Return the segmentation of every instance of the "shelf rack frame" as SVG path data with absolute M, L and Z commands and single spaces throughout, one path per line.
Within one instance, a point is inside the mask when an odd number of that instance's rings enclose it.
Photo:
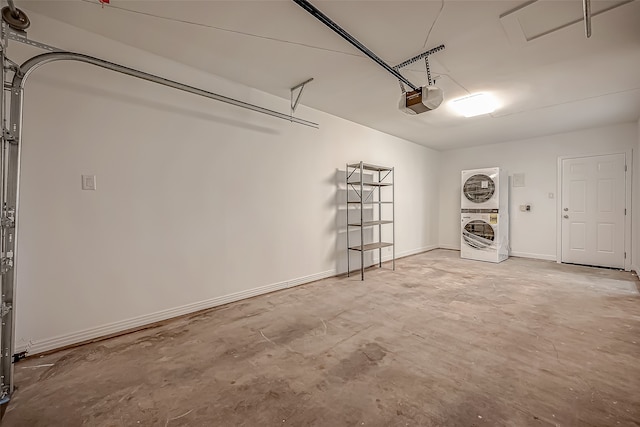
M 365 268 L 364 255 L 366 251 L 378 250 L 378 265 L 382 268 L 382 249 L 386 247 L 392 247 L 392 269 L 395 270 L 395 186 L 394 167 L 379 166 L 361 162 L 346 165 L 346 182 L 347 194 L 346 198 L 347 250 L 347 277 L 351 275 L 350 258 L 351 251 L 356 251 L 360 253 L 360 270 L 361 280 L 364 280 L 364 272 Z M 364 221 L 364 205 L 371 205 L 374 210 L 377 204 L 377 219 Z M 368 227 L 377 227 L 377 241 L 366 243 L 364 230 Z M 355 227 L 360 229 L 360 244 L 352 246 L 350 242 L 350 231 Z M 392 237 L 391 242 L 382 242 L 382 236 L 383 225 L 392 225 Z M 351 221 L 349 217 L 350 207 L 354 207 L 359 210 L 359 222 Z M 382 205 L 391 204 L 391 219 L 383 219 Z M 383 200 L 382 188 L 391 188 L 391 200 Z M 350 189 L 356 194 L 358 200 L 349 200 Z M 371 181 L 365 179 L 365 172 L 371 172 L 373 176 Z M 375 196 L 377 192 L 377 201 Z

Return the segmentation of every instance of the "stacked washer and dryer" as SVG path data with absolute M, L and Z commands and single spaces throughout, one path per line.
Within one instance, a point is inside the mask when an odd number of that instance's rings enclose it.
M 461 220 L 461 257 L 464 258 L 498 263 L 507 259 L 509 252 L 508 180 L 506 173 L 498 167 L 462 171 Z

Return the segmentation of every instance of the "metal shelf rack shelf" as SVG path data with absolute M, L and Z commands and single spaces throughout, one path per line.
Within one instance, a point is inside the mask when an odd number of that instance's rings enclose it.
M 350 251 L 360 252 L 360 268 L 361 280 L 364 280 L 364 271 L 365 267 L 364 252 L 378 250 L 378 258 L 379 266 L 382 267 L 382 249 L 386 247 L 392 247 L 392 267 L 395 271 L 395 249 L 394 168 L 360 162 L 346 165 L 347 207 L 347 265 L 348 277 L 351 273 L 350 262 Z M 356 245 L 350 244 L 350 230 L 355 227 L 360 229 L 360 242 Z M 377 227 L 377 238 L 373 238 L 374 241 L 366 243 L 365 228 Z M 383 225 L 391 225 L 391 242 L 382 241 Z M 367 205 L 377 205 L 377 209 L 371 207 L 373 218 L 365 220 L 364 213 Z M 354 219 L 349 213 L 357 210 L 358 220 Z M 350 200 L 349 194 L 355 193 L 357 200 Z M 387 207 L 383 214 L 383 206 L 389 206 L 391 212 Z M 390 188 L 383 193 L 382 188 Z M 391 218 L 387 219 L 390 214 Z

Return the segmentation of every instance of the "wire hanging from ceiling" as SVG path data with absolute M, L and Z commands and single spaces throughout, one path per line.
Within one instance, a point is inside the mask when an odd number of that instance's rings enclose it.
M 434 85 L 437 79 L 438 80 L 443 77 L 445 77 L 449 79 L 455 84 L 461 88 L 469 94 L 471 94 L 471 93 L 468 89 L 452 76 L 450 74 L 446 73 L 442 73 L 436 72 L 433 78 Z M 406 72 L 407 71 L 415 73 L 422 73 L 425 71 L 413 68 L 406 68 Z
M 423 50 L 427 46 L 430 35 L 436 24 L 444 8 L 445 2 L 445 0 L 442 0 L 440 8 L 437 14 L 428 31 L 425 41 L 423 45 Z
M 443 73 L 439 73 L 438 78 L 443 76 L 448 78 L 457 85 L 464 90 L 469 94 L 471 94 L 471 93 L 465 86 L 460 83 L 453 77 L 449 74 Z M 434 80 L 435 82 L 435 78 L 434 76 Z
M 109 4 L 108 9 L 115 9 L 133 14 L 141 15 L 163 20 L 216 30 L 235 34 L 288 44 L 345 55 L 363 58 L 364 56 L 357 53 L 352 53 L 303 43 L 256 34 L 205 24 L 202 23 L 164 16 L 135 10 Z M 80 0 L 83 2 L 95 5 L 104 6 L 99 0 Z

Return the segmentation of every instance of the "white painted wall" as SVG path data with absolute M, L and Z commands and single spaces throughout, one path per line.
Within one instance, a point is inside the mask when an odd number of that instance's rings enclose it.
M 26 88 L 18 258 L 17 321 L 17 350 L 29 348 L 31 354 L 181 314 L 343 272 L 345 255 L 341 233 L 340 193 L 336 182 L 345 163 L 362 160 L 396 167 L 396 237 L 398 257 L 437 247 L 438 152 L 302 106 L 296 115 L 320 123 L 319 131 L 78 63 L 49 64 L 34 73 Z M 256 91 L 31 13 L 31 38 L 67 49 L 90 54 L 270 108 L 287 112 L 289 101 Z M 10 49 L 11 57 L 21 60 L 40 52 L 14 43 Z M 81 174 L 97 175 L 97 192 L 81 190 Z
M 460 249 L 460 170 L 498 166 L 506 169 L 510 177 L 515 173 L 525 173 L 525 187 L 510 188 L 510 237 L 512 254 L 518 256 L 556 260 L 556 243 L 557 161 L 559 156 L 600 154 L 610 152 L 625 152 L 638 146 L 638 126 L 635 122 L 553 135 L 539 138 L 443 152 L 441 162 L 441 184 L 439 220 L 439 241 L 441 247 Z M 532 204 L 531 212 L 521 212 L 518 207 L 522 204 Z M 549 193 L 553 193 L 554 198 L 549 198 Z

